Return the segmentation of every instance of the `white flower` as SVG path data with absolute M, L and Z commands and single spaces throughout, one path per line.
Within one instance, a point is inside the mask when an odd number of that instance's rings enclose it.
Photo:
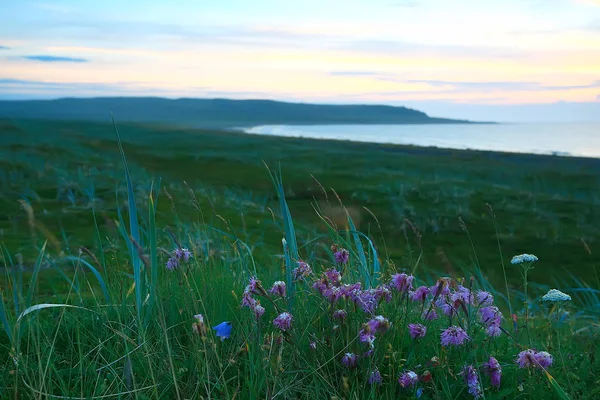
M 517 255 L 512 258 L 511 263 L 512 264 L 531 263 L 537 261 L 538 261 L 538 257 L 534 255 L 530 254 L 520 254 L 522 255 Z
M 556 302 L 565 301 L 569 301 L 571 300 L 571 296 L 564 293 L 556 289 L 550 289 L 547 294 L 546 294 L 542 297 L 542 301 Z

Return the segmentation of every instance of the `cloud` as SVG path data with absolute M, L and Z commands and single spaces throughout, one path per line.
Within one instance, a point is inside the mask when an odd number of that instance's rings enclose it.
M 330 74 L 328 75 L 335 76 L 376 76 L 381 75 L 381 73 L 376 71 L 333 71 L 328 73 Z
M 89 62 L 88 59 L 72 57 L 57 56 L 45 55 L 32 55 L 28 56 L 23 56 L 22 58 L 29 60 L 44 62 L 61 62 L 82 63 Z
M 10 48 L 5 46 L 0 45 L 0 50 L 7 50 Z
M 600 87 L 600 80 L 588 84 L 578 85 L 565 85 L 561 86 L 553 85 L 544 85 L 538 82 L 520 81 L 484 81 L 480 82 L 466 81 L 452 81 L 430 80 L 408 80 L 407 83 L 422 83 L 437 87 L 451 87 L 455 89 L 464 90 L 472 89 L 479 90 L 494 90 L 533 91 L 551 91 L 572 90 L 593 88 Z

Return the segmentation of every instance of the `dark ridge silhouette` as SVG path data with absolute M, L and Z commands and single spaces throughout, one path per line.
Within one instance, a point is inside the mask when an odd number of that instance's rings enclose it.
M 13 118 L 66 120 L 109 121 L 111 111 L 118 121 L 175 124 L 185 126 L 223 128 L 247 127 L 259 125 L 276 124 L 303 125 L 310 124 L 420 124 L 473 123 L 466 120 L 456 120 L 430 117 L 423 112 L 405 107 L 378 105 L 333 105 L 283 102 L 267 100 L 191 99 L 187 98 L 171 99 L 152 97 L 104 97 L 100 98 L 67 98 L 52 100 L 34 100 L 0 101 L 0 117 Z

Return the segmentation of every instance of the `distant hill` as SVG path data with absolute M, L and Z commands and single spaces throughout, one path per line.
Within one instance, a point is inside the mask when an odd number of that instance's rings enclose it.
M 281 102 L 266 100 L 192 99 L 171 99 L 148 97 L 108 97 L 104 98 L 68 98 L 53 100 L 0 101 L 0 117 L 64 120 L 110 121 L 110 112 L 114 114 L 116 121 L 128 122 L 164 123 L 200 127 L 247 127 L 259 125 L 276 124 L 301 125 L 306 124 L 429 124 L 452 123 L 471 123 L 470 121 L 433 118 L 423 112 L 403 107 L 376 105 L 329 105 Z

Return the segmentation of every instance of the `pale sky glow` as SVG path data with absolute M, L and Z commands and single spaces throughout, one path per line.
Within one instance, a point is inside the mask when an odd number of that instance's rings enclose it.
M 0 98 L 51 98 L 73 96 L 149 95 L 172 97 L 268 98 L 282 100 L 347 103 L 358 102 L 414 105 L 444 113 L 443 103 L 449 106 L 488 105 L 510 106 L 567 102 L 600 104 L 600 0 L 320 0 L 272 1 L 264 0 L 128 1 L 6 0 L 0 14 Z

